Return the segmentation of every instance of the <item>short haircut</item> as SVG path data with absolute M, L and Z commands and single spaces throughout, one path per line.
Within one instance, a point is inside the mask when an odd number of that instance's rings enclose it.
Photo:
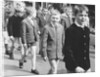
M 84 11 L 86 11 L 87 15 L 89 11 L 89 10 L 87 6 L 83 5 L 76 5 L 74 8 L 74 14 L 76 17 L 77 13 Z
M 28 6 L 32 7 L 33 5 L 33 3 L 28 1 L 24 1 L 25 5 Z
M 73 10 L 72 6 L 68 4 L 63 6 L 63 10 L 66 10 L 64 9 L 69 10 L 69 9 Z
M 60 12 L 58 10 L 54 9 L 51 13 L 51 15 L 60 15 Z
M 48 11 L 48 9 L 47 8 L 43 8 L 42 11 Z

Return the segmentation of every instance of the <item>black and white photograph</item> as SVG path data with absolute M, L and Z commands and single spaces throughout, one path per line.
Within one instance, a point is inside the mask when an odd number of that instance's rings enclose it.
M 46 2 L 37 2 L 33 0 L 29 1 L 27 0 L 23 1 L 11 0 L 3 0 L 2 3 L 2 39 L 3 37 L 2 45 L 3 65 L 4 77 L 19 76 L 24 76 L 45 75 L 66 74 L 67 77 L 67 74 L 86 73 L 94 73 L 95 71 L 95 26 L 96 28 L 95 21 L 95 4 L 84 4 L 68 3 Z

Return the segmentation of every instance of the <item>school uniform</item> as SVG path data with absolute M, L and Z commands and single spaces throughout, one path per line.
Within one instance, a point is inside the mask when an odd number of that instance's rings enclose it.
M 65 35 L 65 44 L 63 49 L 64 59 L 65 64 L 66 68 L 67 69 L 71 71 L 75 71 L 75 68 L 78 66 L 82 67 L 84 70 L 88 70 L 90 68 L 90 64 L 89 49 L 89 43 L 90 39 L 89 34 L 90 32 L 88 27 L 84 27 L 82 28 L 80 27 L 75 23 L 71 25 L 71 27 L 66 30 Z
M 32 68 L 31 72 L 34 70 L 36 70 L 36 59 L 37 47 L 37 43 L 39 38 L 38 35 L 37 28 L 37 24 L 35 19 L 30 17 L 26 17 L 28 18 L 25 18 L 22 22 L 21 35 L 22 43 L 27 45 L 27 49 L 24 48 L 24 51 L 26 51 L 22 57 L 22 59 L 21 59 L 19 64 L 21 69 L 23 65 L 23 61 L 26 59 L 26 55 L 27 56 L 29 51 L 27 50 L 30 50 L 32 55 Z
M 57 26 L 54 25 L 50 23 L 46 25 L 44 29 L 42 40 L 42 48 L 41 52 L 43 57 L 47 56 L 49 60 L 49 62 L 51 66 L 51 73 L 53 74 L 57 73 L 57 66 L 59 62 L 59 60 L 63 58 L 62 51 L 63 46 L 64 42 L 64 30 L 62 25 L 61 24 L 57 24 Z
M 36 26 L 37 28 L 36 20 L 35 22 L 32 18 L 31 20 L 27 18 L 23 20 L 22 23 L 21 33 L 22 43 L 25 44 L 29 44 L 34 43 L 35 45 L 36 41 L 38 41 L 38 35 L 37 30 Z

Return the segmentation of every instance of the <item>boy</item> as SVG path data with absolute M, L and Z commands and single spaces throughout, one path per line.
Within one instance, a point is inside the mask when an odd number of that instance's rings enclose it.
M 14 59 L 14 58 L 13 54 L 16 47 L 16 49 L 20 49 L 20 50 L 23 55 L 21 43 L 21 32 L 20 34 L 21 27 L 21 23 L 24 18 L 24 7 L 25 7 L 23 2 L 19 2 L 15 5 L 17 6 L 17 4 L 21 5 L 18 7 L 20 8 L 14 7 L 15 10 L 14 15 L 9 18 L 7 26 L 8 34 L 12 43 L 11 49 L 9 53 L 10 59 Z M 18 46 L 15 46 L 16 43 Z
M 32 60 L 32 64 L 31 73 L 38 74 L 40 73 L 36 70 L 36 58 L 37 44 L 38 38 L 37 29 L 36 31 L 37 24 L 35 18 L 33 16 L 33 9 L 32 11 L 33 7 L 33 3 L 31 2 L 26 2 L 28 1 L 25 2 L 26 6 L 26 12 L 27 16 L 22 22 L 21 35 L 22 43 L 24 47 L 25 52 L 22 58 L 19 63 L 20 68 L 22 68 L 24 61 L 27 55 L 27 52 L 26 52 L 29 48 L 30 50 L 32 55 L 32 59 L 30 60 Z
M 65 43 L 63 51 L 64 55 L 64 58 L 66 69 L 68 69 L 69 72 L 83 73 L 84 72 L 90 72 L 90 66 L 89 51 L 89 41 L 90 39 L 89 34 L 90 32 L 87 26 L 88 25 L 83 24 L 86 22 L 88 15 L 88 8 L 86 6 L 82 5 L 77 5 L 79 6 L 76 6 L 74 11 L 75 15 L 75 21 L 71 26 L 71 27 L 66 30 L 65 37 Z
M 51 66 L 51 71 L 50 69 L 49 74 L 56 74 L 57 72 L 57 67 L 60 60 L 61 58 L 62 60 L 62 49 L 64 41 L 64 33 L 63 26 L 59 23 L 60 19 L 60 15 L 58 11 L 57 10 L 53 10 L 53 12 L 51 14 L 51 18 L 50 23 L 47 24 L 44 28 L 42 39 L 42 51 L 41 51 L 43 59 L 46 61 L 48 57 L 49 61 L 49 62 Z

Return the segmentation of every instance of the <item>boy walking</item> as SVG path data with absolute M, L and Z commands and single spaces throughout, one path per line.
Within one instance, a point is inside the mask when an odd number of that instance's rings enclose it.
M 50 23 L 47 24 L 44 29 L 42 40 L 42 49 L 41 53 L 42 51 L 42 56 L 45 61 L 48 59 L 46 58 L 48 58 L 51 68 L 49 72 L 49 74 L 56 74 L 57 72 L 57 67 L 59 62 L 62 58 L 62 49 L 64 41 L 64 33 L 63 26 L 59 23 L 60 19 L 60 15 L 58 11 L 57 10 L 53 10 L 52 15 L 51 13 L 51 18 Z
M 26 2 L 26 10 L 27 16 L 22 22 L 22 31 L 21 29 L 22 33 L 21 31 L 22 35 L 21 33 L 22 41 L 24 48 L 25 53 L 19 63 L 20 68 L 22 68 L 24 61 L 27 55 L 27 50 L 30 49 L 32 56 L 32 60 L 31 58 L 32 64 L 31 73 L 38 74 L 40 73 L 36 70 L 36 56 L 37 46 L 38 36 L 36 26 L 37 26 L 35 18 L 33 17 L 33 13 L 32 8 L 33 10 L 33 6 L 32 2 Z
M 76 6 L 74 11 L 75 15 L 75 21 L 71 26 L 71 27 L 66 30 L 65 37 L 65 43 L 63 51 L 64 55 L 64 59 L 66 68 L 69 72 L 74 72 L 79 73 L 88 72 L 92 71 L 90 69 L 90 65 L 89 50 L 89 39 L 90 41 L 89 33 L 90 33 L 89 29 L 85 23 L 87 19 L 88 15 L 88 8 L 86 6 L 82 5 L 78 6 Z

